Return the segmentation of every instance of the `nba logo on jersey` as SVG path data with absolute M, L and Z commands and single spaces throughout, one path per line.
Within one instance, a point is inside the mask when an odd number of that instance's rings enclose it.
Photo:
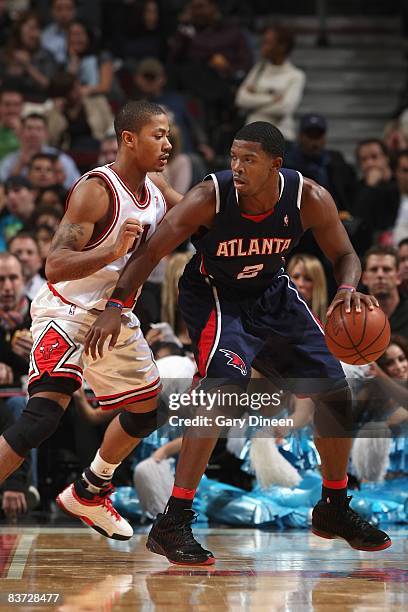
M 288 226 L 289 219 L 287 213 L 284 217 L 283 222 L 284 220 L 284 226 Z
M 227 365 L 230 365 L 235 368 L 240 370 L 243 376 L 247 375 L 247 371 L 245 363 L 241 357 L 234 352 L 229 350 L 224 349 L 220 349 L 219 348 L 220 352 L 224 353 L 227 357 L 228 358 Z

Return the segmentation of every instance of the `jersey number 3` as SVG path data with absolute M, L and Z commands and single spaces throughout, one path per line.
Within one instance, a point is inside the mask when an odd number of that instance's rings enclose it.
M 241 272 L 237 275 L 237 279 L 244 279 L 256 277 L 263 268 L 265 264 L 256 264 L 258 265 L 253 265 L 245 266 Z

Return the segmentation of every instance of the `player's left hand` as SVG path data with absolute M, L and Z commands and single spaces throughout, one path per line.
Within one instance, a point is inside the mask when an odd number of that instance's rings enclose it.
M 331 315 L 335 307 L 340 303 L 344 303 L 346 312 L 350 312 L 351 308 L 355 308 L 356 312 L 361 312 L 361 303 L 363 303 L 367 306 L 369 310 L 373 310 L 375 307 L 379 307 L 379 303 L 375 297 L 371 295 L 361 293 L 356 291 L 352 291 L 345 289 L 341 289 L 336 294 L 327 311 L 327 318 Z
M 121 309 L 115 308 L 106 308 L 97 318 L 85 336 L 84 349 L 86 355 L 90 354 L 93 359 L 97 359 L 97 350 L 100 357 L 103 358 L 103 348 L 106 340 L 109 336 L 111 337 L 108 349 L 110 352 L 114 347 L 121 331 Z

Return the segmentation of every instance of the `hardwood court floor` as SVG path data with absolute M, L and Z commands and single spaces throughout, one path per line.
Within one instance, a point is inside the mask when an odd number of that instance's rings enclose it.
M 146 533 L 137 533 L 128 543 L 108 540 L 89 529 L 78 527 L 12 527 L 2 526 L 0 532 L 0 611 L 58 610 L 62 612 L 155 611 L 160 612 L 181 611 L 254 610 L 291 612 L 408 611 L 408 529 L 392 530 L 393 546 L 386 551 L 374 553 L 354 551 L 342 542 L 322 540 L 306 531 L 277 533 L 267 533 L 255 530 L 229 529 L 195 530 L 202 542 L 217 554 L 217 564 L 210 568 L 172 566 L 162 557 L 148 553 L 145 548 Z M 51 598 L 49 603 L 19 603 L 10 601 L 10 594 L 25 594 L 58 594 L 58 602 Z

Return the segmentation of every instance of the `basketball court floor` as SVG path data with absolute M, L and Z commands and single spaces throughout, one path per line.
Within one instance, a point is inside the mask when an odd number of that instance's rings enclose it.
M 204 545 L 216 553 L 217 563 L 211 568 L 171 565 L 162 557 L 149 553 L 145 550 L 146 530 L 139 531 L 128 543 L 109 540 L 85 527 L 10 527 L 3 525 L 0 529 L 0 611 L 58 610 L 62 612 L 155 611 L 211 611 L 218 610 L 247 611 L 255 610 L 292 612 L 311 611 L 408 611 L 408 529 L 390 530 L 394 544 L 386 551 L 371 554 L 353 550 L 340 541 L 323 540 L 306 531 L 266 532 L 249 529 L 195 529 Z

